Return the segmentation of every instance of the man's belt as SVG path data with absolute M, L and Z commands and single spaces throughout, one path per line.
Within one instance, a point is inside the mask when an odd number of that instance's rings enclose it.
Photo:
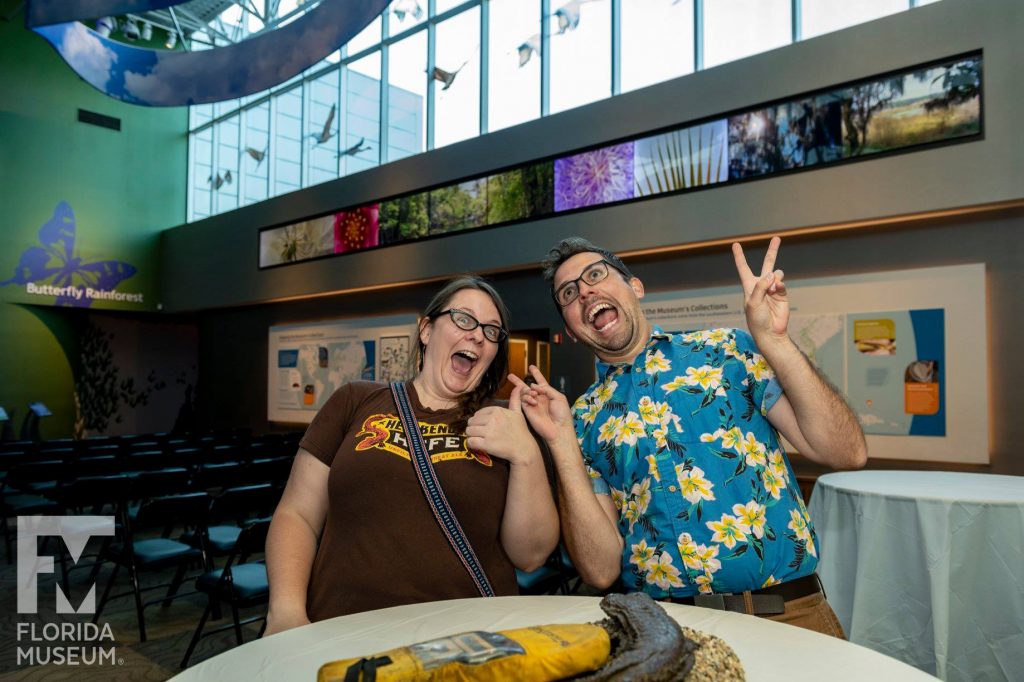
M 735 594 L 715 594 L 684 597 L 668 597 L 661 600 L 669 602 L 757 615 L 772 615 L 785 613 L 785 602 L 823 592 L 820 582 L 816 574 L 812 574 L 786 582 L 752 591 Z

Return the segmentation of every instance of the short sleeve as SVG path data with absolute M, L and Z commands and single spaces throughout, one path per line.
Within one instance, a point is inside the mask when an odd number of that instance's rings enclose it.
M 329 467 L 332 463 L 334 458 L 350 428 L 356 410 L 368 392 L 377 386 L 369 382 L 353 382 L 344 385 L 336 390 L 328 399 L 316 414 L 299 443 L 299 447 L 307 451 Z
M 752 397 L 753 405 L 757 406 L 762 415 L 766 414 L 783 395 L 783 390 L 776 377 L 774 372 L 765 359 L 759 352 L 751 335 L 745 330 L 737 329 L 735 336 L 737 353 L 744 358 L 748 391 L 752 386 Z

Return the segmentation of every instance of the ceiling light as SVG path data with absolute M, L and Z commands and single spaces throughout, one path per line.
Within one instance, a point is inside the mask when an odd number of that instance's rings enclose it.
M 147 22 L 143 22 L 141 30 L 141 36 L 142 40 L 148 41 L 152 39 L 153 29 L 152 25 Z
M 164 45 L 166 49 L 171 50 L 175 48 L 177 43 L 177 32 L 173 31 L 168 32 L 166 41 Z

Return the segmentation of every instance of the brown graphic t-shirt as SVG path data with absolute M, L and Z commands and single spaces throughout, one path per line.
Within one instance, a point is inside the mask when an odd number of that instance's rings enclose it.
M 330 467 L 328 482 L 329 508 L 320 544 L 313 566 L 307 601 L 308 615 L 312 621 L 368 610 L 419 602 L 479 596 L 479 592 L 442 532 L 428 504 L 410 460 L 405 437 L 389 387 L 375 382 L 352 382 L 337 390 L 318 412 L 299 445 Z M 483 453 L 467 451 L 464 434 L 451 428 L 458 411 L 424 409 L 410 381 L 407 387 L 434 469 L 452 508 L 498 595 L 518 594 L 514 569 L 499 541 L 509 473 L 508 462 Z

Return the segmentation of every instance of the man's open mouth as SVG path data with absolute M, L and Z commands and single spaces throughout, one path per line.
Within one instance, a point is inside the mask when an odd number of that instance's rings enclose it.
M 586 312 L 586 320 L 597 332 L 602 333 L 610 329 L 618 321 L 619 317 L 618 311 L 612 304 L 603 301 L 593 304 Z

